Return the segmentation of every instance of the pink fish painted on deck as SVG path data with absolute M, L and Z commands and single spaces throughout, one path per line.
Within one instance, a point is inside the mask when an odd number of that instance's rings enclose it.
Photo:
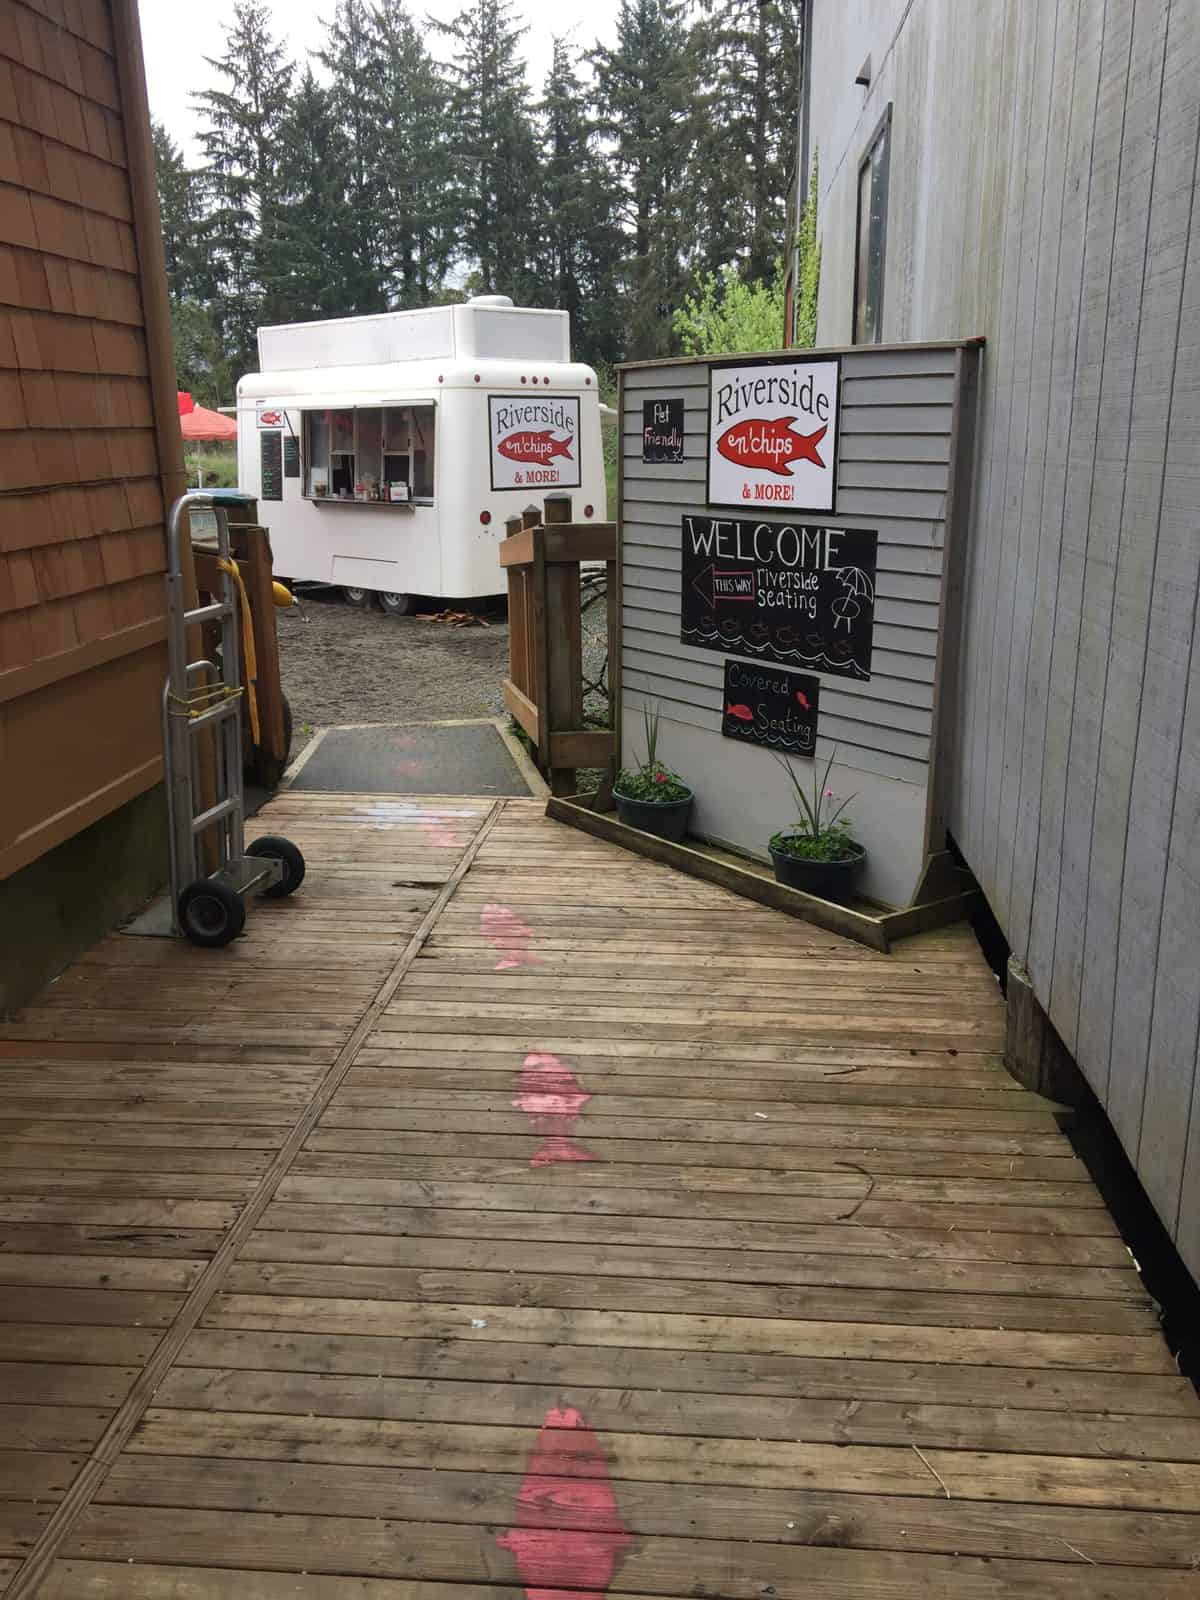
M 440 848 L 454 848 L 459 843 L 455 835 L 445 823 L 432 820 L 427 820 L 422 823 L 423 830 L 426 834 L 431 845 Z
M 502 957 L 494 970 L 501 971 L 539 963 L 540 958 L 529 951 L 529 942 L 534 932 L 508 907 L 489 903 L 481 911 L 480 930 L 483 937 L 493 944 Z
M 522 1111 L 529 1117 L 532 1130 L 544 1136 L 543 1144 L 530 1161 L 531 1168 L 569 1162 L 596 1161 L 596 1155 L 574 1143 L 572 1136 L 577 1120 L 592 1096 L 583 1089 L 568 1066 L 554 1054 L 534 1052 L 526 1056 L 518 1081 L 519 1092 L 512 1102 L 514 1108 Z
M 632 1534 L 622 1522 L 610 1479 L 603 1447 L 576 1407 L 553 1408 L 548 1411 L 516 1499 L 515 1527 L 497 1536 L 497 1544 L 512 1554 L 528 1600 L 567 1600 L 560 1592 L 569 1589 L 571 1600 L 604 1600 L 623 1552 L 632 1542 Z

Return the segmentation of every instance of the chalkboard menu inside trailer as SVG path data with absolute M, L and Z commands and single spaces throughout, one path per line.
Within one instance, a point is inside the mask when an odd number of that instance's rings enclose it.
M 725 737 L 759 745 L 787 754 L 812 756 L 815 752 L 820 684 L 815 676 L 793 672 L 773 665 L 729 660 L 725 665 L 722 732 Z
M 260 498 L 267 501 L 281 501 L 283 497 L 282 436 L 279 431 L 262 431 L 260 435 L 260 477 L 261 485 Z
M 874 531 L 685 514 L 682 518 L 681 643 L 861 679 L 870 678 L 874 611 L 877 535 Z
M 684 399 L 680 397 L 643 400 L 642 459 L 644 463 L 665 464 L 676 464 L 684 461 Z
M 300 478 L 300 461 L 299 438 L 293 434 L 289 434 L 283 438 L 283 472 L 285 478 Z

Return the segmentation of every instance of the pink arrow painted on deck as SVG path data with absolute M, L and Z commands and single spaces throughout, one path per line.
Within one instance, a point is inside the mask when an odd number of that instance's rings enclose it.
M 622 1553 L 633 1539 L 621 1520 L 603 1447 L 578 1410 L 572 1406 L 548 1410 L 517 1497 L 514 1528 L 497 1536 L 497 1545 L 511 1552 L 528 1600 L 562 1600 L 560 1590 L 571 1589 L 571 1600 L 604 1600 Z
M 594 1161 L 595 1155 L 574 1143 L 571 1137 L 580 1114 L 592 1096 L 583 1089 L 568 1066 L 552 1053 L 532 1052 L 526 1056 L 518 1082 L 519 1092 L 512 1102 L 513 1107 L 526 1113 L 534 1131 L 544 1136 L 544 1143 L 531 1159 L 530 1166 L 537 1167 L 566 1162 Z
M 482 936 L 494 945 L 501 957 L 494 970 L 500 971 L 538 963 L 541 959 L 530 952 L 528 946 L 534 932 L 510 908 L 496 904 L 486 904 L 481 912 L 480 927 Z

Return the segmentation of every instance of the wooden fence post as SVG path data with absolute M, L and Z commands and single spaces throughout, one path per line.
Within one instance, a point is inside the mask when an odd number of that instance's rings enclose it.
M 583 696 L 581 662 L 581 603 L 579 566 L 558 564 L 547 568 L 547 632 L 546 641 L 548 696 L 546 702 L 550 732 L 581 728 L 583 724 Z M 564 493 L 546 496 L 543 523 L 548 527 L 570 524 L 572 515 L 571 495 Z M 552 794 L 574 794 L 576 786 L 576 768 L 550 766 L 548 749 L 545 763 Z

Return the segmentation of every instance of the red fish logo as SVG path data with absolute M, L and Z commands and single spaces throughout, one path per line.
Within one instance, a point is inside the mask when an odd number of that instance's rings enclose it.
M 570 1136 L 583 1109 L 592 1096 L 583 1089 L 567 1065 L 554 1054 L 534 1052 L 526 1056 L 518 1082 L 519 1092 L 512 1102 L 513 1107 L 524 1112 L 529 1118 L 532 1129 L 544 1137 L 544 1144 L 529 1161 L 532 1168 L 568 1162 L 593 1161 L 598 1157 L 574 1143 Z
M 562 1591 L 570 1590 L 571 1600 L 604 1600 L 622 1553 L 632 1542 L 632 1535 L 622 1522 L 610 1480 L 603 1446 L 575 1407 L 552 1408 L 548 1411 L 517 1496 L 515 1527 L 497 1536 L 497 1546 L 511 1552 L 528 1600 L 562 1600 Z
M 284 421 L 283 413 L 275 410 L 265 410 L 260 412 L 259 419 L 260 427 L 271 428 L 282 426 Z
M 538 963 L 540 958 L 530 953 L 528 946 L 533 932 L 511 909 L 497 904 L 486 904 L 481 912 L 480 929 L 482 936 L 494 945 L 501 957 L 495 970 L 502 971 Z
M 727 715 L 743 722 L 750 722 L 754 720 L 753 713 L 749 707 L 744 704 L 729 704 L 726 708 Z
M 509 435 L 498 443 L 497 449 L 500 454 L 514 461 L 547 464 L 559 455 L 567 461 L 573 460 L 569 447 L 571 439 L 555 439 L 551 430 L 545 430 L 540 432 L 524 431 Z
M 826 465 L 816 449 L 827 433 L 827 425 L 807 435 L 792 431 L 791 424 L 796 420 L 793 415 L 771 420 L 747 419 L 728 429 L 717 441 L 717 450 L 724 458 L 738 466 L 765 470 L 782 477 L 790 477 L 790 462 L 805 461 L 823 469 Z

